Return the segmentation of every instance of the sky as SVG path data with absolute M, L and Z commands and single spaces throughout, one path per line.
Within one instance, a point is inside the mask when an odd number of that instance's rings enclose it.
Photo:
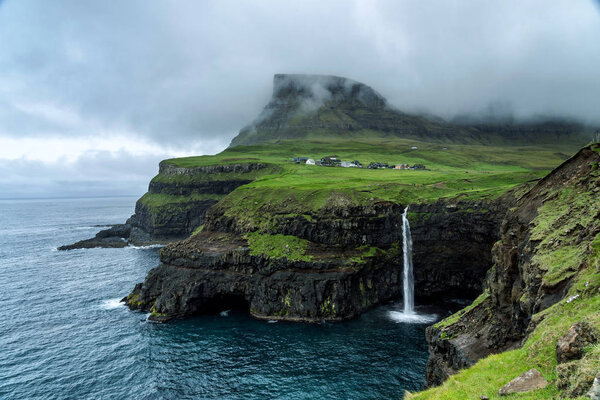
M 565 116 L 600 125 L 600 3 L 596 0 L 453 0 L 257 1 L 90 1 L 0 0 L 0 198 L 135 195 L 143 194 L 161 159 L 190 155 L 213 154 L 224 149 L 241 128 L 256 118 L 270 97 L 274 73 L 310 73 L 346 76 L 371 86 L 395 106 L 405 111 L 431 113 L 450 119 L 457 115 L 485 113 L 496 108 L 523 118 L 542 115 Z

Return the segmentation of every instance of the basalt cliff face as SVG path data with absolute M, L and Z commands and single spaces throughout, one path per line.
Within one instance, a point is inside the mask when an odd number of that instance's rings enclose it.
M 430 357 L 427 369 L 427 382 L 432 386 L 442 384 L 449 376 L 491 354 L 525 346 L 525 358 L 534 360 L 548 349 L 553 351 L 559 337 L 567 332 L 567 328 L 552 326 L 564 323 L 567 327 L 574 322 L 598 325 L 598 310 L 595 303 L 600 293 L 598 262 L 600 255 L 600 146 L 593 145 L 583 149 L 573 157 L 564 163 L 522 195 L 507 215 L 501 227 L 501 237 L 492 250 L 493 266 L 488 275 L 485 292 L 472 305 L 454 316 L 427 329 Z M 561 360 L 551 360 L 538 364 L 537 368 L 556 368 L 559 379 L 556 384 L 564 397 L 576 397 L 584 394 L 591 386 L 596 372 L 586 371 L 596 354 L 592 352 L 587 356 L 563 365 Z
M 353 318 L 372 306 L 400 296 L 402 289 L 401 221 L 403 206 L 390 202 L 381 202 L 368 206 L 326 208 L 314 214 L 300 216 L 276 215 L 269 231 L 261 233 L 261 237 L 280 238 L 296 238 L 306 245 L 303 257 L 286 256 L 285 241 L 280 244 L 285 249 L 280 255 L 252 254 L 252 233 L 245 224 L 230 217 L 217 205 L 207 213 L 203 231 L 181 242 L 166 246 L 160 253 L 162 264 L 150 272 L 143 283 L 138 284 L 126 300 L 130 308 L 151 311 L 151 319 L 162 321 L 235 306 L 247 308 L 254 317 L 298 321 L 337 321 Z M 480 254 L 490 254 L 491 247 L 498 237 L 499 221 L 509 202 L 506 197 L 494 202 L 439 202 L 432 204 L 411 206 L 414 252 L 416 296 L 433 298 L 460 293 L 464 296 L 481 292 L 485 274 L 491 264 L 490 258 Z
M 136 203 L 135 213 L 127 222 L 133 226 L 140 228 L 155 240 L 164 240 L 181 239 L 190 235 L 195 229 L 203 224 L 206 211 L 223 197 L 238 187 L 250 183 L 263 172 L 270 171 L 268 163 L 239 163 L 188 168 L 175 166 L 166 162 L 161 162 L 158 175 L 149 184 L 148 193 Z

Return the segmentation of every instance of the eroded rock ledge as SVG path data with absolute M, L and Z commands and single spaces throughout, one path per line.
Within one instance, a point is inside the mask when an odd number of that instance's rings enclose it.
M 241 236 L 217 232 L 204 232 L 187 240 L 167 246 L 160 251 L 163 264 L 151 271 L 143 284 L 138 284 L 127 298 L 127 302 L 131 308 L 148 310 L 152 312 L 151 318 L 160 321 L 235 307 L 246 307 L 254 317 L 261 318 L 314 322 L 324 320 L 337 321 L 355 317 L 364 309 L 375 303 L 397 296 L 401 271 L 397 266 L 397 259 L 389 255 L 374 258 L 363 263 L 347 262 L 334 253 L 329 258 L 322 252 L 322 258 L 314 261 L 289 261 L 285 258 L 272 260 L 268 257 L 251 255 L 246 241 Z M 396 267 L 384 268 L 388 263 Z M 326 247 L 317 251 L 326 252 Z
M 137 285 L 132 293 L 125 299 L 130 308 L 152 312 L 150 319 L 163 321 L 237 306 L 247 308 L 254 317 L 261 318 L 313 322 L 322 320 L 337 321 L 353 318 L 372 306 L 401 296 L 402 282 L 401 218 L 404 207 L 391 202 L 380 202 L 369 206 L 358 206 L 347 208 L 333 207 L 308 216 L 275 215 L 270 230 L 263 234 L 297 238 L 307 243 L 305 259 L 292 259 L 253 253 L 245 236 L 251 231 L 217 207 L 208 211 L 204 231 L 183 241 L 166 246 L 160 253 L 162 265 L 150 271 L 145 281 Z M 416 291 L 418 297 L 441 297 L 458 293 L 464 296 L 481 291 L 485 275 L 490 266 L 491 259 L 486 256 L 497 239 L 499 223 L 509 201 L 505 198 L 495 201 L 466 202 L 444 201 L 428 205 L 410 206 L 411 224 L 413 230 Z

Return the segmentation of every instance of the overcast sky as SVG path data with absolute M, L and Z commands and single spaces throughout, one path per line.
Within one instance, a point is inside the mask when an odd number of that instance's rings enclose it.
M 428 112 L 451 118 L 456 114 L 481 112 L 496 103 L 522 117 L 542 114 L 564 115 L 600 124 L 600 3 L 592 0 L 330 1 L 90 1 L 0 0 L 0 197 L 142 194 L 162 158 L 186 155 L 213 154 L 225 148 L 238 131 L 256 117 L 270 97 L 273 73 L 313 73 L 342 75 L 370 85 L 396 106 L 407 111 Z

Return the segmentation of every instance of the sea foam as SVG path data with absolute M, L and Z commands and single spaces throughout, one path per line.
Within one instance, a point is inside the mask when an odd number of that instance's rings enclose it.
M 388 318 L 397 323 L 419 323 L 421 324 L 434 322 L 437 318 L 437 314 L 428 314 L 406 313 L 398 311 L 388 311 Z
M 123 307 L 125 307 L 125 305 L 121 300 L 120 298 L 114 298 L 116 299 L 112 299 L 104 300 L 102 301 L 100 307 L 105 310 L 109 310 L 118 308 Z

